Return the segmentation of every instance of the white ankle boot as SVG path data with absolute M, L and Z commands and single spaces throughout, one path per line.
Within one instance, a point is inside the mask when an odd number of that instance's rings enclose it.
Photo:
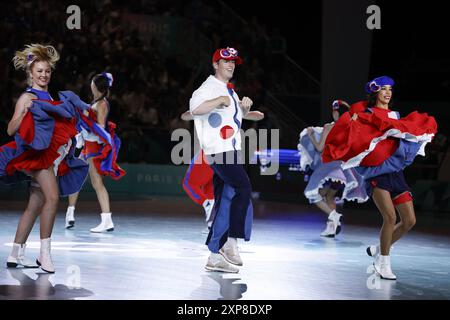
M 382 279 L 391 280 L 396 280 L 396 277 L 391 270 L 390 257 L 389 255 L 385 256 L 380 254 L 375 261 L 373 265 L 376 271 L 380 276 Z
M 340 219 L 342 216 L 343 215 L 339 213 L 335 210 L 333 210 L 329 215 L 328 219 L 332 221 L 333 221 L 333 225 L 335 229 L 334 228 L 334 233 L 335 235 L 339 234 L 341 230 L 341 226 Z
M 45 239 L 41 239 L 41 242 L 40 255 L 36 262 L 41 268 L 44 271 L 50 273 L 54 273 L 55 271 L 52 260 L 51 255 L 51 238 L 47 238 Z
M 335 229 L 334 223 L 333 221 L 329 219 L 327 222 L 325 230 L 320 234 L 323 237 L 334 237 L 335 235 L 336 227 Z
M 10 256 L 8 257 L 7 262 L 7 267 L 10 268 L 14 268 L 18 266 L 22 266 L 26 268 L 38 268 L 38 265 L 31 260 L 25 257 L 25 254 L 26 244 L 23 244 L 13 243 L 13 248 Z
M 114 225 L 112 221 L 111 214 L 112 213 L 101 213 L 101 222 L 97 227 L 90 229 L 91 232 L 98 233 L 109 231 L 113 231 L 114 229 Z
M 73 228 L 75 224 L 74 212 L 75 208 L 76 207 L 70 206 L 67 209 L 65 221 L 65 228 L 68 229 Z
M 367 254 L 375 259 L 379 256 L 380 252 L 380 245 L 371 245 L 365 249 Z M 394 248 L 394 246 L 391 246 L 390 249 L 391 252 Z

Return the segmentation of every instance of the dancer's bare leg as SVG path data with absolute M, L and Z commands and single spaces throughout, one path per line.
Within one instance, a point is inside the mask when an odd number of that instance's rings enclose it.
M 393 238 L 393 234 L 396 220 L 396 212 L 389 192 L 385 190 L 375 187 L 373 190 L 372 198 L 374 202 L 379 210 L 383 218 L 383 223 L 382 227 L 380 231 L 380 249 L 381 255 L 388 256 L 389 254 Z
M 72 194 L 68 196 L 68 205 L 71 207 L 75 207 L 78 199 L 79 193 L 79 192 Z
M 336 205 L 335 198 L 337 191 L 338 190 L 332 189 L 328 189 L 328 191 L 325 196 L 326 201 L 329 208 L 333 210 L 336 210 Z
M 400 222 L 395 225 L 394 230 L 392 237 L 392 244 L 399 240 L 405 234 L 415 225 L 416 221 L 415 213 L 413 204 L 412 200 L 404 203 L 400 204 L 395 207 L 400 217 Z
M 103 182 L 103 178 L 97 171 L 93 163 L 93 162 L 92 158 L 89 158 L 89 173 L 91 181 L 91 183 L 97 195 L 98 200 L 102 211 L 104 213 L 110 213 L 110 207 L 109 196 Z
M 44 195 L 39 187 L 31 186 L 30 189 L 30 195 L 27 207 L 21 217 L 18 225 L 14 241 L 14 243 L 25 244 L 27 240 L 37 218 L 41 212 L 42 208 L 44 204 Z
M 44 204 L 40 216 L 40 235 L 41 239 L 50 238 L 52 233 L 54 223 L 59 199 L 59 190 L 56 178 L 52 167 L 38 171 L 33 174 L 34 177 L 40 186 L 42 192 L 44 196 Z
M 322 200 L 314 204 L 327 215 L 327 218 L 329 215 L 334 209 L 330 207 L 327 201 L 326 202 L 327 196 L 327 195 L 330 189 L 326 188 L 323 188 L 319 189 L 319 194 L 321 195 L 322 199 Z

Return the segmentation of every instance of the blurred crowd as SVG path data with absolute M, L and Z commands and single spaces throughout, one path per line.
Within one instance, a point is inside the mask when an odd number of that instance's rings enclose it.
M 81 29 L 68 30 L 66 20 L 69 15 L 66 10 L 71 3 L 67 1 L 40 0 L 36 1 L 8 2 L 3 4 L 0 22 L 0 81 L 1 125 L 3 129 L 13 112 L 15 102 L 26 87 L 24 72 L 14 70 L 11 60 L 16 50 L 21 50 L 27 43 L 44 43 L 53 45 L 60 53 L 61 57 L 54 72 L 49 91 L 55 97 L 58 90 L 71 90 L 80 95 L 87 102 L 91 101 L 90 80 L 94 74 L 106 71 L 114 75 L 114 83 L 110 98 L 111 110 L 110 119 L 118 124 L 122 139 L 131 143 L 139 140 L 140 147 L 128 146 L 137 150 L 142 149 L 142 140 L 148 141 L 148 149 L 154 148 L 156 143 L 163 150 L 171 130 L 182 127 L 192 129 L 192 124 L 180 120 L 180 114 L 188 109 L 190 95 L 213 68 L 208 68 L 209 60 L 193 63 L 181 54 L 169 55 L 161 50 L 164 39 L 153 37 L 144 40 L 138 29 L 127 28 L 124 24 L 124 16 L 143 15 L 162 18 L 174 18 L 187 22 L 211 41 L 209 49 L 231 45 L 240 50 L 245 62 L 245 67 L 236 71 L 238 94 L 252 97 L 256 107 L 270 115 L 270 110 L 264 109 L 264 93 L 270 80 L 265 78 L 268 73 L 260 64 L 271 54 L 265 47 L 270 39 L 263 27 L 254 18 L 249 29 L 237 34 L 232 31 L 229 23 L 225 23 L 221 5 L 197 0 L 188 1 L 174 0 L 161 1 L 151 0 L 131 1 L 78 1 L 77 5 L 81 8 Z M 259 126 L 264 127 L 276 127 L 280 124 L 269 116 Z M 136 155 L 134 159 L 124 158 L 128 161 L 153 161 L 143 155 Z M 198 71 L 198 64 L 207 64 L 202 73 Z M 168 157 L 162 156 L 155 162 L 164 162 Z M 2 134 L 2 143 L 7 139 Z
M 26 87 L 24 72 L 15 71 L 11 61 L 15 51 L 23 48 L 27 43 L 44 43 L 53 45 L 61 54 L 61 58 L 52 77 L 50 92 L 55 98 L 58 90 L 72 90 L 87 102 L 91 101 L 90 80 L 94 74 L 106 71 L 113 74 L 114 82 L 110 99 L 111 109 L 110 120 L 117 122 L 124 151 L 120 153 L 121 161 L 138 162 L 169 163 L 170 153 L 170 132 L 178 127 L 193 130 L 193 123 L 185 122 L 180 119 L 181 113 L 187 110 L 191 94 L 212 71 L 209 60 L 192 58 L 192 48 L 179 47 L 187 44 L 162 37 L 174 28 L 182 29 L 188 25 L 190 30 L 178 30 L 183 36 L 194 32 L 204 40 L 189 44 L 198 46 L 210 57 L 215 48 L 230 46 L 236 47 L 245 64 L 236 68 L 234 81 L 239 95 L 251 97 L 255 103 L 253 109 L 265 112 L 265 119 L 257 123 L 245 123 L 244 127 L 263 128 L 278 128 L 282 134 L 287 131 L 283 122 L 266 103 L 268 90 L 283 92 L 282 87 L 287 85 L 280 76 L 287 72 L 285 56 L 288 44 L 278 29 L 270 30 L 254 16 L 244 21 L 221 1 L 183 0 L 151 0 L 129 1 L 100 0 L 94 2 L 86 0 L 76 1 L 81 10 L 81 29 L 68 30 L 66 20 L 69 15 L 66 11 L 71 1 L 44 0 L 4 2 L 0 15 L 0 129 L 3 133 L 14 109 L 15 102 Z M 150 30 L 146 33 L 127 22 L 140 16 L 154 19 L 156 28 L 160 33 Z M 449 146 L 445 135 L 432 144 L 438 158 Z M 281 147 L 296 148 L 298 133 L 283 137 Z M 169 40 L 171 45 L 180 46 L 175 50 L 166 50 Z M 2 133 L 0 142 L 4 143 L 11 138 Z M 171 20 L 171 25 L 163 23 Z

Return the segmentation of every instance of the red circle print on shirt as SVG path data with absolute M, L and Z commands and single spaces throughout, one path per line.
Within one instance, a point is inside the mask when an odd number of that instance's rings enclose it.
M 234 129 L 230 126 L 226 125 L 220 129 L 220 135 L 222 139 L 227 139 L 233 136 L 234 134 Z

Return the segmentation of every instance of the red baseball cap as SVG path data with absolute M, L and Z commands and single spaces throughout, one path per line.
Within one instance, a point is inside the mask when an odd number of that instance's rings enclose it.
M 230 60 L 234 60 L 237 65 L 238 65 L 242 64 L 243 60 L 238 56 L 238 52 L 237 50 L 233 48 L 228 47 L 226 48 L 221 48 L 216 50 L 213 55 L 212 60 L 213 63 L 218 61 L 222 59 L 230 61 Z

